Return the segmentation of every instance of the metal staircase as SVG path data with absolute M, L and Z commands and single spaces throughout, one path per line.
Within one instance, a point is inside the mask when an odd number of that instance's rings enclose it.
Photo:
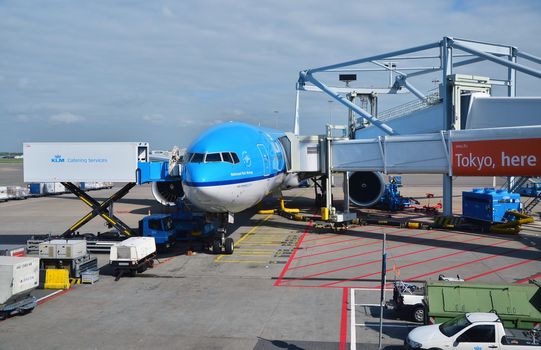
M 517 192 L 524 185 L 529 181 L 530 177 L 508 177 L 506 182 L 501 186 L 501 189 L 504 189 L 509 191 L 510 192 Z M 510 183 L 511 180 L 511 185 Z
M 515 177 L 510 187 L 508 182 L 512 179 L 508 177 L 508 179 L 501 188 L 502 189 L 510 190 L 508 192 L 517 192 L 527 183 L 533 179 L 530 177 Z M 537 193 L 536 191 L 536 195 L 531 197 L 524 197 L 528 199 L 523 200 L 523 206 L 522 210 L 524 213 L 530 215 L 535 206 L 541 202 L 541 192 Z
M 523 212 L 529 215 L 535 207 L 537 204 L 541 202 L 541 193 L 540 193 L 536 195 L 538 196 L 533 197 L 524 203 L 523 210 Z

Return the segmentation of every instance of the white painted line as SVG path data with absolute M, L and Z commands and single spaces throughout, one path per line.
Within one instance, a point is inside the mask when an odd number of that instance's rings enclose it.
M 351 290 L 364 291 L 379 291 L 382 289 L 380 288 L 355 288 Z M 385 291 L 391 291 L 394 289 L 385 288 Z
M 47 299 L 59 293 L 65 291 L 63 290 L 58 290 L 41 298 L 37 299 L 36 303 L 37 302 L 39 302 L 45 299 Z
M 353 306 L 350 310 L 350 349 L 352 350 L 356 350 L 356 326 L 355 328 L 356 323 L 355 316 L 356 311 L 355 308 L 355 290 L 351 288 L 350 293 L 350 305 L 354 305 Z
M 387 327 L 406 328 L 414 328 L 419 326 L 421 325 L 413 324 L 397 324 L 383 323 L 383 327 Z M 379 327 L 379 323 L 377 322 L 365 322 L 367 323 L 363 323 L 355 324 L 355 326 L 360 327 L 368 327 L 375 326 Z
M 357 304 L 355 305 L 361 306 L 376 307 L 381 307 L 381 305 L 379 304 Z

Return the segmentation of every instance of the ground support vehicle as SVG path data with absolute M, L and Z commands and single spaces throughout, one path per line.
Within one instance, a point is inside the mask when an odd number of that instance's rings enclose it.
M 32 311 L 36 305 L 36 299 L 29 293 L 34 289 L 38 287 L 39 283 L 39 258 L 30 257 L 0 256 L 0 319 L 3 319 L 11 315 L 22 314 Z
M 541 337 L 536 329 L 528 330 L 506 329 L 499 317 L 496 313 L 467 313 L 449 320 L 442 324 L 438 324 L 418 327 L 410 332 L 404 342 L 405 349 L 473 349 L 477 350 L 486 349 L 514 350 L 541 349 Z
M 415 321 L 420 322 L 424 322 L 425 316 L 425 307 L 424 303 L 425 295 L 425 286 L 408 283 L 401 281 L 395 281 L 393 291 L 393 299 L 387 303 L 388 308 L 394 308 L 404 318 L 410 318 Z
M 233 239 L 223 237 L 222 232 L 218 229 L 215 223 L 208 222 L 205 214 L 182 210 L 172 214 L 156 214 L 147 216 L 139 222 L 139 234 L 145 237 L 154 237 L 158 248 L 167 248 L 178 241 L 183 241 L 198 240 L 202 241 L 205 248 L 210 250 L 214 253 L 222 253 L 222 247 L 226 254 L 232 254 L 234 247 Z
M 153 237 L 156 245 L 160 248 L 168 248 L 176 243 L 176 232 L 171 215 L 163 214 L 155 214 L 153 215 L 148 215 L 139 221 L 139 234 L 144 237 Z
M 453 282 L 435 281 L 426 283 L 425 303 L 427 315 L 426 322 L 431 324 L 442 323 L 468 312 L 496 312 L 506 328 L 530 329 L 538 327 L 541 322 L 541 287 L 536 282 L 527 285 L 509 284 L 477 284 L 465 282 Z
M 153 237 L 132 237 L 116 244 L 110 248 L 110 263 L 113 267 L 116 280 L 120 279 L 123 275 L 128 274 L 133 277 L 137 272 L 141 273 L 147 270 L 147 268 L 152 268 L 154 263 L 154 259 L 156 255 L 156 245 Z
M 534 197 L 541 195 L 541 182 L 535 181 L 531 181 L 533 182 L 528 182 L 525 186 L 521 187 L 518 191 L 519 194 L 523 196 Z
M 397 279 L 394 283 L 393 294 L 393 299 L 387 303 L 387 308 L 394 308 L 404 318 L 411 319 L 417 322 L 425 322 L 425 312 L 426 284 L 416 284 L 404 282 Z M 452 282 L 459 282 L 464 281 L 460 276 L 454 277 L 450 277 L 443 275 L 439 275 L 439 281 Z

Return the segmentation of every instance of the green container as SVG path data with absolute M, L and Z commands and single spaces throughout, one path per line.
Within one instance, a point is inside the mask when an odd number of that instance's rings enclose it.
M 506 285 L 475 284 L 464 282 L 449 282 L 440 281 L 426 283 L 426 301 L 428 308 L 428 323 L 441 323 L 467 312 L 496 312 L 506 328 L 530 329 L 536 327 L 541 321 L 541 288 L 535 284 L 523 285 L 512 284 Z

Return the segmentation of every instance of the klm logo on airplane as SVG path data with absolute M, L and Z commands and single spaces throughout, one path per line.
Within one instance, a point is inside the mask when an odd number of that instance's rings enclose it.
M 65 159 L 61 157 L 63 156 L 56 154 L 58 155 L 56 155 L 52 158 L 51 158 L 50 162 L 53 163 L 64 163 L 65 161 Z

